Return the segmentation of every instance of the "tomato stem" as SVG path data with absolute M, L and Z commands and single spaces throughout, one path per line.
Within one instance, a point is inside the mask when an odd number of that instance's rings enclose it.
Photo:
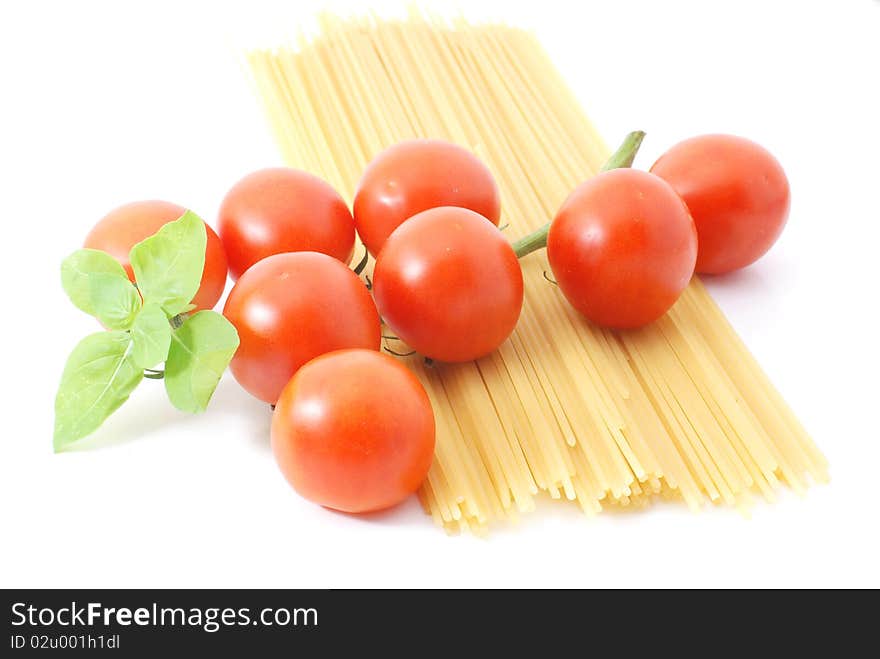
M 630 167 L 645 136 L 645 131 L 633 131 L 628 134 L 622 143 L 601 168 L 600 172 L 623 167 Z M 519 259 L 539 249 L 546 247 L 548 235 L 551 223 L 549 222 L 532 233 L 527 235 L 513 243 L 513 249 Z
M 402 357 L 407 357 L 415 354 L 415 350 L 404 353 L 397 352 L 391 349 L 386 346 L 383 346 L 384 350 L 391 354 L 395 356 Z
M 618 148 L 609 158 L 601 168 L 600 172 L 618 168 L 631 167 L 638 151 L 645 136 L 645 131 L 633 131 L 628 134 L 622 143 Z
M 547 243 L 547 238 L 551 224 L 549 222 L 534 232 L 514 242 L 512 246 L 517 258 L 521 258 L 533 252 L 545 247 Z
M 363 271 L 368 263 L 369 253 L 365 246 L 363 256 L 359 263 L 355 267 L 353 270 L 356 275 L 360 275 Z
M 145 369 L 144 377 L 148 379 L 164 379 L 164 370 L 149 369 Z

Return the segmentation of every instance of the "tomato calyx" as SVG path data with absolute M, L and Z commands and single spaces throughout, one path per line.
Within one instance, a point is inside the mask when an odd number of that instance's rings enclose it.
M 612 154 L 599 171 L 602 172 L 625 167 L 631 167 L 637 153 L 645 136 L 645 131 L 632 131 L 625 138 L 616 151 Z M 516 241 L 512 245 L 517 257 L 521 258 L 533 252 L 546 247 L 548 235 L 552 222 L 548 222 L 544 226 Z

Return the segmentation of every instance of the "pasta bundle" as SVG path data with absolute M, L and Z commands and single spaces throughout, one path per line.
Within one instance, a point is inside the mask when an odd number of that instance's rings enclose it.
M 484 531 L 489 522 L 532 510 L 539 493 L 577 502 L 588 515 L 609 507 L 640 507 L 657 495 L 680 499 L 695 510 L 708 501 L 746 508 L 755 492 L 772 501 L 780 481 L 798 492 L 827 477 L 827 463 L 696 277 L 668 315 L 638 331 L 617 332 L 594 327 L 576 313 L 545 274 L 549 269 L 543 252 L 522 259 L 526 288 L 523 312 L 514 334 L 496 352 L 473 363 L 427 365 L 417 355 L 406 358 L 427 389 L 437 420 L 436 458 L 419 497 L 436 522 L 449 530 Z M 414 15 L 401 21 L 321 19 L 322 35 L 294 46 L 248 53 L 249 67 L 287 163 L 320 174 L 350 199 L 365 165 L 383 148 L 410 137 L 437 137 L 463 144 L 482 158 L 496 175 L 502 194 L 502 224 L 511 241 L 546 223 L 575 184 L 596 173 L 609 152 L 533 34 L 500 25 L 471 26 L 460 19 L 450 22 Z

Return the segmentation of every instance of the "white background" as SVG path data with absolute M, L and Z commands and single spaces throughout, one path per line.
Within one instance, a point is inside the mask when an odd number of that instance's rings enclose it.
M 800 499 L 787 493 L 778 506 L 758 505 L 750 521 L 724 509 L 691 514 L 671 504 L 644 513 L 583 519 L 573 505 L 544 504 L 518 527 L 498 527 L 488 540 L 443 535 L 413 501 L 369 520 L 331 513 L 301 500 L 279 475 L 268 446 L 269 410 L 225 377 L 207 414 L 189 418 L 167 405 L 161 384 L 147 382 L 82 450 L 56 456 L 51 452 L 52 398 L 67 353 L 95 324 L 66 301 L 58 282 L 58 266 L 100 216 L 123 201 L 161 197 L 189 206 L 211 221 L 227 188 L 245 172 L 281 161 L 240 68 L 237 49 L 290 35 L 314 3 L 5 2 L 0 5 L 0 221 L 2 225 L 3 426 L 0 441 L 0 586 L 187 587 L 536 586 L 878 586 L 878 339 L 878 197 L 880 9 L 877 2 L 527 2 L 469 2 L 468 16 L 501 18 L 536 30 L 610 144 L 635 127 L 649 132 L 639 163 L 644 166 L 680 138 L 714 130 L 753 137 L 776 153 L 789 173 L 794 199 L 788 228 L 769 256 L 739 274 L 709 282 L 720 303 L 831 461 L 833 481 Z

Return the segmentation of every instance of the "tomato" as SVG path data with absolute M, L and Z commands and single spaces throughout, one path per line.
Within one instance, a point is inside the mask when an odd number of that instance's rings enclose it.
M 468 361 L 484 356 L 499 346 L 513 331 L 521 310 L 523 299 L 523 277 L 515 253 L 500 231 L 475 212 L 458 207 L 440 207 L 416 214 L 391 234 L 379 255 L 374 268 L 373 291 L 380 314 L 397 335 L 414 350 L 427 357 L 448 362 Z
M 578 311 L 598 325 L 616 328 L 630 328 L 647 324 L 664 314 L 676 301 L 692 277 L 697 253 L 697 237 L 694 224 L 683 201 L 665 181 L 647 172 L 625 168 L 604 172 L 578 186 L 567 199 L 551 224 L 547 240 L 547 254 L 552 271 L 563 294 Z
M 498 189 L 491 172 L 475 155 L 458 145 L 440 140 L 419 139 L 401 142 L 383 151 L 368 165 L 358 186 L 353 205 L 355 222 L 359 236 L 373 256 L 379 254 L 386 239 L 401 223 L 421 211 L 440 206 L 453 206 L 467 208 L 476 212 L 498 225 L 500 217 L 500 199 Z
M 232 374 L 243 388 L 259 399 L 274 404 L 284 386 L 303 364 L 324 353 L 344 348 L 380 349 L 380 320 L 370 294 L 361 280 L 346 266 L 332 257 L 317 252 L 298 252 L 274 255 L 260 261 L 245 272 L 230 292 L 223 313 L 238 330 L 240 345 L 230 364 Z
M 134 282 L 134 275 L 129 259 L 129 252 L 134 245 L 156 233 L 164 225 L 179 218 L 186 211 L 184 207 L 166 201 L 150 200 L 129 203 L 115 209 L 102 218 L 86 236 L 84 247 L 106 251 L 123 265 L 130 279 Z M 224 292 L 227 276 L 227 261 L 221 241 L 211 227 L 206 224 L 207 242 L 204 268 L 200 287 L 192 301 L 199 309 L 210 309 L 214 307 Z
M 279 399 L 272 419 L 271 440 L 274 455 L 284 475 L 297 492 L 311 501 L 336 510 L 356 513 L 380 510 L 400 503 L 417 489 L 426 477 L 432 461 L 435 441 L 435 423 L 430 401 L 418 379 L 397 360 L 378 352 L 367 350 L 342 350 L 320 356 L 303 366 L 285 387 Z
M 312 251 L 324 253 L 346 264 L 350 261 L 354 250 L 355 232 L 352 216 L 344 200 L 327 182 L 306 172 L 289 168 L 267 168 L 247 175 L 232 187 L 221 204 L 218 223 L 220 235 L 227 253 L 232 277 L 236 279 L 259 260 L 271 255 L 287 252 Z
M 711 134 L 687 139 L 674 146 L 658 159 L 650 170 L 668 182 L 685 201 L 695 222 L 699 239 L 696 272 L 710 274 L 726 273 L 749 265 L 766 253 L 779 237 L 787 220 L 790 206 L 790 192 L 788 180 L 779 162 L 766 149 L 749 140 L 731 135 Z

